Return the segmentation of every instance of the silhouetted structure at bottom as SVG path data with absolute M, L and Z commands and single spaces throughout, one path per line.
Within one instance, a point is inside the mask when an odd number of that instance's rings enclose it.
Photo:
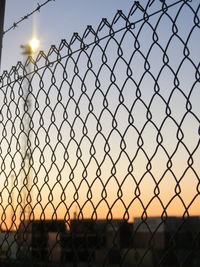
M 121 250 L 126 247 L 131 247 L 131 237 L 133 230 L 133 224 L 128 223 L 122 220 L 114 220 L 110 221 L 102 220 L 95 221 L 89 220 L 72 220 L 70 226 L 70 230 L 63 238 L 61 242 L 64 249 L 63 248 L 62 260 L 65 262 L 71 262 L 75 263 L 82 262 L 88 262 L 97 264 L 101 264 L 105 262 L 110 265 L 114 264 L 118 264 L 121 260 Z
M 42 262 L 51 261 L 56 262 L 60 261 L 61 257 L 62 248 L 60 242 L 61 236 L 65 235 L 66 229 L 65 223 L 63 220 L 59 220 L 55 221 L 49 220 L 41 221 L 43 220 L 35 220 L 33 221 L 26 221 L 21 223 L 18 232 L 17 238 L 18 250 L 17 257 L 20 259 L 28 258 L 37 261 Z
M 30 222 L 26 221 L 22 222 L 17 232 L 10 236 L 9 254 L 4 252 L 1 262 L 12 258 L 13 266 L 18 266 L 16 262 L 25 262 L 38 266 L 120 266 L 147 266 L 151 267 L 156 266 L 175 267 L 179 266 L 192 267 L 200 267 L 200 217 L 190 217 L 183 219 L 179 217 L 169 217 L 165 218 L 155 217 L 150 217 L 146 219 L 135 218 L 134 223 L 129 223 L 123 220 L 95 220 L 85 219 L 81 220 L 75 219 L 70 221 L 68 228 L 63 220 L 47 221 L 36 220 Z
M 184 219 L 180 217 L 169 217 L 165 218 L 155 217 L 150 217 L 145 220 L 141 220 L 141 218 L 136 218 L 134 224 L 133 245 L 135 262 L 136 263 L 142 262 L 141 266 L 159 266 L 172 267 L 183 266 L 187 267 L 191 266 L 195 267 L 200 266 L 200 217 L 189 217 Z

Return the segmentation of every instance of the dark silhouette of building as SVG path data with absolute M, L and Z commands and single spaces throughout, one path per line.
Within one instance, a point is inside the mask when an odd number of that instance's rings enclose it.
M 127 222 L 123 220 L 114 220 L 110 221 L 104 220 L 96 220 L 96 221 L 89 219 L 79 220 L 75 219 L 70 221 L 70 229 L 61 239 L 61 243 L 63 248 L 62 253 L 62 261 L 67 262 L 73 262 L 74 264 L 80 262 L 87 262 L 98 264 L 102 264 L 104 261 L 111 265 L 120 263 L 121 257 L 121 250 L 126 247 L 130 245 L 130 237 L 133 226 Z
M 183 266 L 200 267 L 200 217 L 194 216 L 192 217 L 183 218 L 179 217 L 168 217 L 164 218 L 158 217 L 150 217 L 144 220 L 140 218 L 136 218 L 134 222 L 134 231 L 133 246 L 135 250 L 134 257 L 134 262 L 135 264 L 142 259 L 143 263 L 147 266 L 155 266 L 162 263 L 162 266 L 168 266 L 172 267 Z
M 66 231 L 65 221 L 61 220 L 35 220 L 33 221 L 25 221 L 20 224 L 18 231 L 18 237 L 17 241 L 18 245 L 18 258 L 30 258 L 36 261 L 59 261 L 61 257 L 61 247 L 59 244 L 60 236 L 64 234 Z
M 107 266 L 120 265 L 128 267 L 140 265 L 142 266 L 151 267 L 158 265 L 169 267 L 185 266 L 200 267 L 200 217 L 190 217 L 186 218 L 176 217 L 168 217 L 164 218 L 156 217 L 150 217 L 145 219 L 139 218 L 135 218 L 134 223 L 129 223 L 123 220 L 98 220 L 84 219 L 80 220 L 76 219 L 71 220 L 67 229 L 64 221 L 42 221 L 38 220 L 29 222 L 27 221 L 21 223 L 18 232 L 18 249 L 17 258 L 25 258 L 37 262 L 49 262 L 60 263 L 64 266 L 78 266 L 83 263 L 87 266 L 101 266 L 105 264 Z

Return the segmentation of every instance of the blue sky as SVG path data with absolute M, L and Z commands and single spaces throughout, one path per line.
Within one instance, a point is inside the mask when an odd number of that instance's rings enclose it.
M 141 205 L 132 201 L 136 193 L 136 182 L 140 181 L 141 198 L 146 206 L 155 194 L 155 180 L 159 181 L 160 195 L 164 204 L 171 203 L 168 210 L 169 214 L 181 214 L 185 211 L 181 201 L 182 197 L 187 206 L 191 202 L 194 195 L 198 193 L 200 167 L 199 160 L 199 85 L 196 70 L 199 63 L 200 43 L 199 27 L 194 26 L 194 14 L 188 6 L 181 10 L 176 23 L 179 32 L 177 37 L 173 28 L 173 22 L 180 7 L 181 3 L 171 8 L 169 14 L 164 14 L 160 21 L 160 14 L 153 15 L 147 23 L 138 23 L 132 33 L 120 31 L 115 36 L 119 42 L 125 33 L 121 47 L 124 53 L 123 58 L 128 62 L 133 74 L 127 79 L 127 65 L 119 56 L 118 44 L 111 38 L 102 40 L 100 46 L 105 49 L 110 70 L 102 60 L 102 50 L 97 46 L 88 48 L 93 66 L 92 71 L 88 67 L 88 58 L 83 52 L 72 56 L 78 61 L 79 75 L 77 75 L 73 59 L 63 57 L 62 64 L 53 64 L 52 69 L 56 77 L 56 83 L 52 82 L 53 76 L 49 68 L 42 69 L 32 76 L 33 100 L 32 98 L 34 128 L 40 130 L 32 133 L 35 139 L 33 155 L 36 173 L 37 186 L 41 186 L 48 177 L 50 186 L 57 185 L 54 192 L 59 197 L 63 190 L 57 180 L 62 179 L 63 187 L 67 183 L 65 190 L 69 204 L 74 202 L 74 188 L 72 183 L 68 183 L 68 178 L 74 179 L 79 187 L 80 204 L 88 202 L 88 186 L 85 179 L 85 169 L 88 171 L 87 180 L 95 193 L 93 201 L 97 206 L 102 196 L 103 188 L 98 178 L 98 165 L 91 157 L 91 143 L 96 147 L 96 156 L 101 164 L 101 179 L 105 181 L 108 196 L 110 203 L 114 203 L 122 187 L 124 201 L 130 204 L 130 215 L 135 216 L 132 211 L 143 212 Z M 3 45 L 2 68 L 8 70 L 20 60 L 24 60 L 20 46 L 28 43 L 33 33 L 34 25 L 38 36 L 41 40 L 41 49 L 47 53 L 52 44 L 59 45 L 61 39 L 70 40 L 74 31 L 82 35 L 87 25 L 92 25 L 96 29 L 102 17 L 107 17 L 110 22 L 117 10 L 122 9 L 126 15 L 134 1 L 128 0 L 57 0 L 51 2 L 36 15 L 20 24 L 18 28 L 6 34 Z M 9 149 L 9 134 L 14 135 L 12 131 L 13 127 L 11 117 L 14 116 L 16 129 L 20 130 L 20 117 L 16 115 L 16 105 L 19 94 L 15 94 L 16 99 L 7 106 L 7 100 L 12 100 L 13 95 L 9 92 L 19 92 L 19 87 L 27 86 L 25 78 L 20 84 L 8 85 L 5 98 L 4 90 L 0 91 L 4 124 L 0 124 L 0 132 L 5 132 L 5 124 L 8 134 L 1 144 L 5 151 L 0 159 L 12 160 L 6 149 Z M 5 29 L 35 8 L 38 1 L 7 0 L 5 23 Z M 150 207 L 150 213 L 158 216 L 161 211 L 159 202 L 156 198 Z M 122 218 L 124 210 L 121 201 L 113 208 Z M 191 214 L 199 214 L 199 205 L 200 197 L 191 208 Z M 44 203 L 49 193 L 46 181 L 41 192 L 44 196 Z M 110 149 L 105 161 L 103 159 L 107 148 L 105 138 L 109 139 Z M 151 7 L 154 11 L 160 9 L 161 1 L 156 1 Z M 156 33 L 159 37 L 157 44 L 153 35 L 158 19 L 159 21 Z M 53 153 L 58 154 L 56 164 L 51 165 Z M 89 99 L 91 99 L 97 119 L 90 110 Z M 5 180 L 9 175 L 10 167 L 8 163 L 4 174 Z M 184 55 L 186 43 L 190 52 L 189 59 Z M 163 137 L 162 146 L 159 144 L 158 127 Z M 163 61 L 164 50 L 169 58 L 169 64 Z M 82 140 L 84 130 L 83 125 L 87 126 L 89 132 Z M 14 154 L 18 140 L 14 138 L 12 142 Z M 99 130 L 97 135 L 97 124 L 100 120 L 103 136 Z M 111 82 L 111 72 L 115 74 L 117 82 Z M 191 154 L 194 161 L 193 167 L 188 166 Z M 71 127 L 75 131 L 78 144 L 74 141 Z M 123 90 L 124 106 L 121 102 L 120 90 Z M 136 49 L 135 38 L 140 43 L 140 50 Z M 87 90 L 88 99 L 83 92 L 83 82 Z M 192 106 L 192 111 L 186 109 L 190 99 Z M 145 144 L 141 145 L 138 130 L 142 136 Z M 81 121 L 77 112 L 77 102 L 81 113 Z M 46 133 L 48 128 L 48 135 L 52 137 L 50 146 Z M 144 59 L 148 59 L 150 66 L 149 72 Z M 60 91 L 63 97 L 62 104 L 57 101 L 60 97 Z M 166 113 L 167 104 L 170 108 L 171 116 Z M 108 208 L 104 202 L 105 207 L 99 207 L 106 213 Z M 176 190 L 181 186 L 181 199 Z M 33 196 L 37 195 L 38 189 L 35 185 Z M 147 116 L 147 110 L 151 111 L 152 119 Z M 109 107 L 109 112 L 105 104 L 105 94 Z M 55 116 L 57 129 L 53 121 L 52 112 Z M 97 75 L 101 85 L 99 89 L 97 85 Z M 159 86 L 159 94 L 155 85 L 155 79 Z M 141 19 L 143 14 L 139 9 L 138 15 Z M 62 105 L 67 108 L 68 119 Z M 41 163 L 45 154 L 45 167 Z M 192 5 L 195 7 L 199 4 L 193 0 Z M 21 160 L 21 156 L 16 154 L 15 159 Z M 70 156 L 67 160 L 66 145 Z M 122 150 L 125 140 L 127 149 Z M 0 189 L 3 185 L 4 178 L 0 182 Z M 62 136 L 62 143 L 59 138 L 58 131 Z M 182 141 L 181 136 L 181 131 L 185 133 Z M 66 49 L 61 51 L 66 57 Z M 46 105 L 51 98 L 51 106 Z M 176 199 L 170 202 L 175 193 Z M 115 182 L 122 183 L 120 188 Z M 141 3 L 147 3 L 147 0 L 141 0 Z M 134 22 L 138 17 L 134 13 Z M 71 99 L 71 87 L 74 95 Z M 88 206 L 88 212 L 94 211 Z M 81 147 L 83 156 L 79 155 Z M 138 98 L 138 87 L 141 94 Z M 169 159 L 173 162 L 170 168 Z M 68 78 L 63 80 L 67 72 Z M 180 83 L 177 87 L 177 78 Z M 40 117 L 45 118 L 43 123 Z M 85 160 L 83 165 L 81 157 Z
M 41 40 L 41 50 L 47 51 L 52 44 L 58 45 L 61 39 L 65 39 L 69 40 L 74 32 L 83 33 L 87 25 L 93 25 L 94 28 L 97 27 L 101 19 L 105 17 L 111 20 L 118 9 L 121 9 L 127 13 L 133 2 L 132 0 L 83 0 L 56 0 L 49 3 L 41 9 L 42 10 L 21 23 L 16 29 L 11 31 L 4 35 L 3 44 L 2 59 L 1 72 L 4 70 L 9 70 L 11 66 L 16 64 L 19 61 L 23 61 L 21 45 L 27 44 L 32 35 L 34 26 L 38 36 Z M 6 6 L 4 28 L 6 30 L 17 21 L 36 8 L 38 3 L 42 4 L 45 0 L 6 0 Z

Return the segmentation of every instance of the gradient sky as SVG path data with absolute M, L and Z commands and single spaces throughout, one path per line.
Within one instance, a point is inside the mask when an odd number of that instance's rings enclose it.
M 162 147 L 158 147 L 158 152 L 151 161 L 152 165 L 151 171 L 146 172 L 148 162 L 141 148 L 134 162 L 133 170 L 127 173 L 130 162 L 125 153 L 120 154 L 121 148 L 121 137 L 119 133 L 124 133 L 127 154 L 133 159 L 138 147 L 138 135 L 132 126 L 126 132 L 130 112 L 134 118 L 134 125 L 139 131 L 147 121 L 145 105 L 138 99 L 135 108 L 131 111 L 131 107 L 136 98 L 135 95 L 136 87 L 131 79 L 125 84 L 123 91 L 125 104 L 129 112 L 121 105 L 115 114 L 116 108 L 119 104 L 119 91 L 114 84 L 106 96 L 109 103 L 109 109 L 116 117 L 118 123 L 117 130 L 112 132 L 113 115 L 107 114 L 103 103 L 103 95 L 97 92 L 92 100 L 96 114 L 100 114 L 101 110 L 104 109 L 104 115 L 102 119 L 104 137 L 113 132 L 109 141 L 112 161 L 109 157 L 102 168 L 101 178 L 105 182 L 108 195 L 107 200 L 113 205 L 112 210 L 116 217 L 122 217 L 124 213 L 123 201 L 129 208 L 131 218 L 142 215 L 143 210 L 140 199 L 145 206 L 156 195 L 155 180 L 159 183 L 161 202 L 158 197 L 152 201 L 148 209 L 150 215 L 161 215 L 163 211 L 162 203 L 166 206 L 170 202 L 167 211 L 168 215 L 183 215 L 185 210 L 182 200 L 188 206 L 196 193 L 198 196 L 198 177 L 200 169 L 199 147 L 194 151 L 199 141 L 198 126 L 198 119 L 188 113 L 181 125 L 181 120 L 186 112 L 186 100 L 195 81 L 195 67 L 185 58 L 178 74 L 181 90 L 177 88 L 173 92 L 174 84 L 174 76 L 168 65 L 162 72 L 158 80 L 161 96 L 157 95 L 151 100 L 155 92 L 155 80 L 146 72 L 145 79 L 141 78 L 146 70 L 144 68 L 144 59 L 139 53 L 135 53 L 130 63 L 131 69 L 134 70 L 133 78 L 138 84 L 141 79 L 140 88 L 143 100 L 148 106 L 152 101 L 150 109 L 153 117 L 153 121 L 159 128 L 166 117 L 166 104 L 163 100 L 168 101 L 172 91 L 173 93 L 169 103 L 173 117 L 168 117 L 162 128 L 163 145 L 170 156 L 176 150 L 178 130 L 174 120 L 179 124 L 184 132 L 183 143 L 179 142 L 178 152 L 172 157 L 173 165 L 171 169 L 166 167 L 168 159 Z M 107 17 L 110 22 L 118 9 L 123 9 L 124 13 L 128 12 L 133 2 L 129 0 L 79 0 L 75 1 L 61 0 L 51 2 L 36 15 L 21 23 L 18 28 L 7 33 L 4 37 L 2 59 L 2 70 L 8 69 L 19 60 L 24 61 L 20 45 L 27 44 L 34 32 L 41 41 L 41 49 L 47 52 L 52 44 L 59 45 L 61 39 L 70 40 L 73 32 L 83 33 L 86 25 L 90 24 L 96 29 L 102 17 Z M 65 148 L 60 143 L 57 148 L 57 130 L 50 120 L 52 110 L 47 107 L 44 117 L 44 128 L 49 130 L 48 134 L 52 137 L 50 146 L 45 146 L 45 138 L 46 131 L 40 127 L 38 118 L 41 114 L 36 110 L 34 117 L 34 126 L 40 128 L 39 135 L 41 149 L 45 147 L 45 161 L 47 172 L 44 167 L 40 168 L 41 150 L 36 148 L 33 153 L 35 164 L 38 169 L 38 186 L 42 188 L 40 192 L 42 196 L 43 206 L 49 201 L 49 188 L 43 181 L 48 178 L 48 184 L 51 188 L 58 178 L 62 178 L 64 187 L 69 179 L 70 167 L 75 165 L 77 157 L 77 145 L 71 141 L 69 147 L 70 157 L 60 175 L 58 168 L 62 169 L 63 160 L 58 157 L 56 164 L 51 169 L 52 157 L 52 148 L 56 147 L 56 153 L 63 158 Z M 51 84 L 51 73 L 47 70 L 43 77 L 45 92 L 37 92 L 41 85 L 36 74 L 34 78 L 33 95 L 37 95 L 41 111 L 45 105 L 46 91 L 51 99 L 51 107 L 55 107 L 57 102 L 58 87 L 62 92 L 64 106 L 69 98 L 67 82 L 61 83 L 63 79 L 62 75 L 63 69 L 58 67 L 55 86 Z M 5 19 L 5 29 L 36 7 L 38 1 L 26 1 L 18 0 L 19 4 L 13 5 L 13 0 L 7 0 Z M 144 149 L 150 159 L 157 146 L 157 130 L 150 121 L 142 134 L 144 145 Z M 183 45 L 177 37 L 173 35 L 173 39 L 167 51 L 170 58 L 170 66 L 176 71 L 183 57 Z M 80 185 L 79 196 L 79 202 L 83 204 L 88 198 L 88 186 L 84 180 L 84 167 L 80 160 L 73 174 L 77 185 Z M 178 23 L 180 36 L 184 41 L 194 22 L 189 9 L 185 9 L 181 14 Z M 160 69 L 163 65 L 163 51 L 155 44 L 148 59 L 151 63 L 151 73 L 157 77 Z M 172 34 L 172 23 L 166 15 L 161 22 L 157 30 L 159 34 L 159 43 L 163 48 Z M 63 144 L 68 144 L 70 137 L 70 128 L 67 122 L 73 122 L 75 116 L 75 107 L 73 102 L 68 106 L 69 116 L 60 130 L 63 140 Z M 141 46 L 140 50 L 145 57 L 152 43 L 152 29 L 146 25 L 139 37 Z M 197 26 L 188 44 L 191 53 L 190 57 L 196 65 L 198 65 L 199 43 L 200 39 Z M 115 71 L 118 87 L 122 86 L 127 77 L 127 66 L 119 59 Z M 190 96 L 193 111 L 199 119 L 199 83 L 196 83 Z M 62 218 L 62 212 L 65 208 L 62 198 L 62 188 L 58 183 L 53 194 L 59 197 L 53 200 L 53 204 L 58 206 L 58 214 Z M 134 50 L 134 37 L 127 35 L 123 42 L 124 57 L 130 58 Z M 92 201 L 96 206 L 102 198 L 103 187 L 98 178 L 93 186 L 93 197 Z M 100 76 L 103 91 L 110 86 L 110 71 L 104 66 Z M 105 141 L 99 136 L 95 142 L 99 163 L 105 153 Z M 112 43 L 106 51 L 111 67 L 117 56 L 116 51 L 118 46 Z M 91 97 L 95 84 L 94 77 L 90 71 L 85 81 L 87 88 L 87 94 Z M 87 122 L 90 138 L 95 136 L 97 122 L 91 115 Z M 94 161 L 91 161 L 87 177 L 87 180 L 91 185 L 96 174 L 97 166 Z M 89 162 L 90 155 L 88 149 L 91 145 L 86 138 L 81 145 L 84 161 Z M 86 117 L 88 110 L 88 100 L 83 96 L 79 106 L 82 118 Z M 69 205 L 73 200 L 75 190 L 71 182 L 65 189 Z M 55 111 L 57 125 L 62 125 L 63 119 L 63 107 L 58 105 Z M 77 138 L 80 142 L 83 124 L 77 119 L 73 127 Z M 78 99 L 81 93 L 80 81 L 76 75 L 73 87 L 75 94 L 74 98 Z M 94 68 L 97 72 L 102 65 L 101 51 L 96 53 Z M 108 216 L 109 208 L 103 200 L 98 212 L 103 217 Z M 199 214 L 199 196 L 190 208 L 190 215 Z M 140 182 L 141 197 L 132 202 L 137 193 L 136 186 L 133 177 Z M 188 166 L 188 157 L 193 151 L 194 167 L 198 175 Z M 84 209 L 87 217 L 91 217 L 93 210 L 90 200 Z M 69 75 L 69 80 L 74 77 L 74 65 L 69 63 L 66 68 Z M 82 63 L 79 64 L 80 72 L 83 76 L 87 68 L 83 53 Z M 46 210 L 50 217 L 55 212 L 51 202 Z M 112 173 L 113 159 L 116 163 L 117 175 Z M 115 205 L 115 201 L 121 193 L 121 188 L 123 192 L 123 198 Z M 35 209 L 40 216 L 43 211 L 39 205 Z M 33 200 L 36 204 L 38 188 L 36 187 Z M 151 16 L 151 23 L 157 23 L 155 18 Z M 176 14 L 177 8 L 172 9 L 172 15 Z M 141 26 L 136 26 L 135 33 L 139 30 Z M 0 182 L 0 186 L 3 187 L 4 178 Z M 181 186 L 181 193 L 179 197 L 177 193 Z M 183 25 L 183 21 L 187 20 L 187 25 Z M 77 208 L 74 202 L 73 211 Z M 17 83 L 14 90 L 18 90 Z M 171 201 L 176 193 L 176 198 Z M 13 109 L 17 107 L 13 103 Z M 5 147 L 9 145 L 5 141 Z M 8 173 L 10 167 L 6 167 Z M 11 127 L 8 122 L 7 128 Z M 102 42 L 102 46 L 106 44 Z M 6 106 L 4 112 L 6 114 Z
M 127 12 L 133 2 L 132 0 L 79 0 L 56 0 L 49 3 L 41 9 L 42 10 L 21 23 L 16 29 L 11 31 L 4 35 L 2 57 L 2 63 L 1 70 L 9 70 L 11 66 L 16 64 L 19 61 L 23 61 L 23 57 L 21 54 L 22 50 L 20 46 L 28 43 L 35 29 L 36 33 L 41 41 L 41 50 L 47 51 L 52 44 L 58 45 L 61 39 L 65 39 L 69 40 L 74 32 L 83 33 L 87 25 L 93 25 L 94 28 L 97 27 L 102 18 L 105 17 L 112 19 L 118 9 L 122 9 Z M 45 0 L 6 0 L 6 6 L 4 27 L 5 31 L 8 28 L 25 15 L 37 7 L 37 3 L 42 4 Z

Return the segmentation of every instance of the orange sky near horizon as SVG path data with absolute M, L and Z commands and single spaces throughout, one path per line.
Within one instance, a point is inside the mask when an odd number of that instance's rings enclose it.
M 200 88 L 198 67 L 199 41 L 199 28 L 194 19 L 194 14 L 188 4 L 179 10 L 181 3 L 173 8 L 172 17 L 178 14 L 176 21 L 178 31 L 175 33 L 174 21 L 165 13 L 157 13 L 146 22 L 142 20 L 132 29 L 125 29 L 107 37 L 69 56 L 67 46 L 59 50 L 59 56 L 64 58 L 58 60 L 58 54 L 53 52 L 48 59 L 55 63 L 49 64 L 42 58 L 38 61 L 37 70 L 28 76 L 15 80 L 15 75 L 24 75 L 22 68 L 12 74 L 11 81 L 5 75 L 0 92 L 0 131 L 2 135 L 0 139 L 0 228 L 5 229 L 18 227 L 24 204 L 22 199 L 26 198 L 25 205 L 30 201 L 30 219 L 63 219 L 67 221 L 74 218 L 74 212 L 80 218 L 104 219 L 124 218 L 132 222 L 134 218 L 144 216 L 144 210 L 147 216 L 189 216 L 200 215 L 200 165 L 199 94 Z M 23 149 L 27 134 L 29 139 L 26 145 L 31 160 L 24 168 Z M 27 113 L 28 117 L 25 121 L 24 99 L 28 91 L 31 108 Z M 28 168 L 30 170 L 28 186 L 25 177 Z M 138 17 L 142 16 L 141 10 L 138 10 Z M 124 19 L 119 26 L 125 25 Z M 187 26 L 184 22 L 187 17 Z

